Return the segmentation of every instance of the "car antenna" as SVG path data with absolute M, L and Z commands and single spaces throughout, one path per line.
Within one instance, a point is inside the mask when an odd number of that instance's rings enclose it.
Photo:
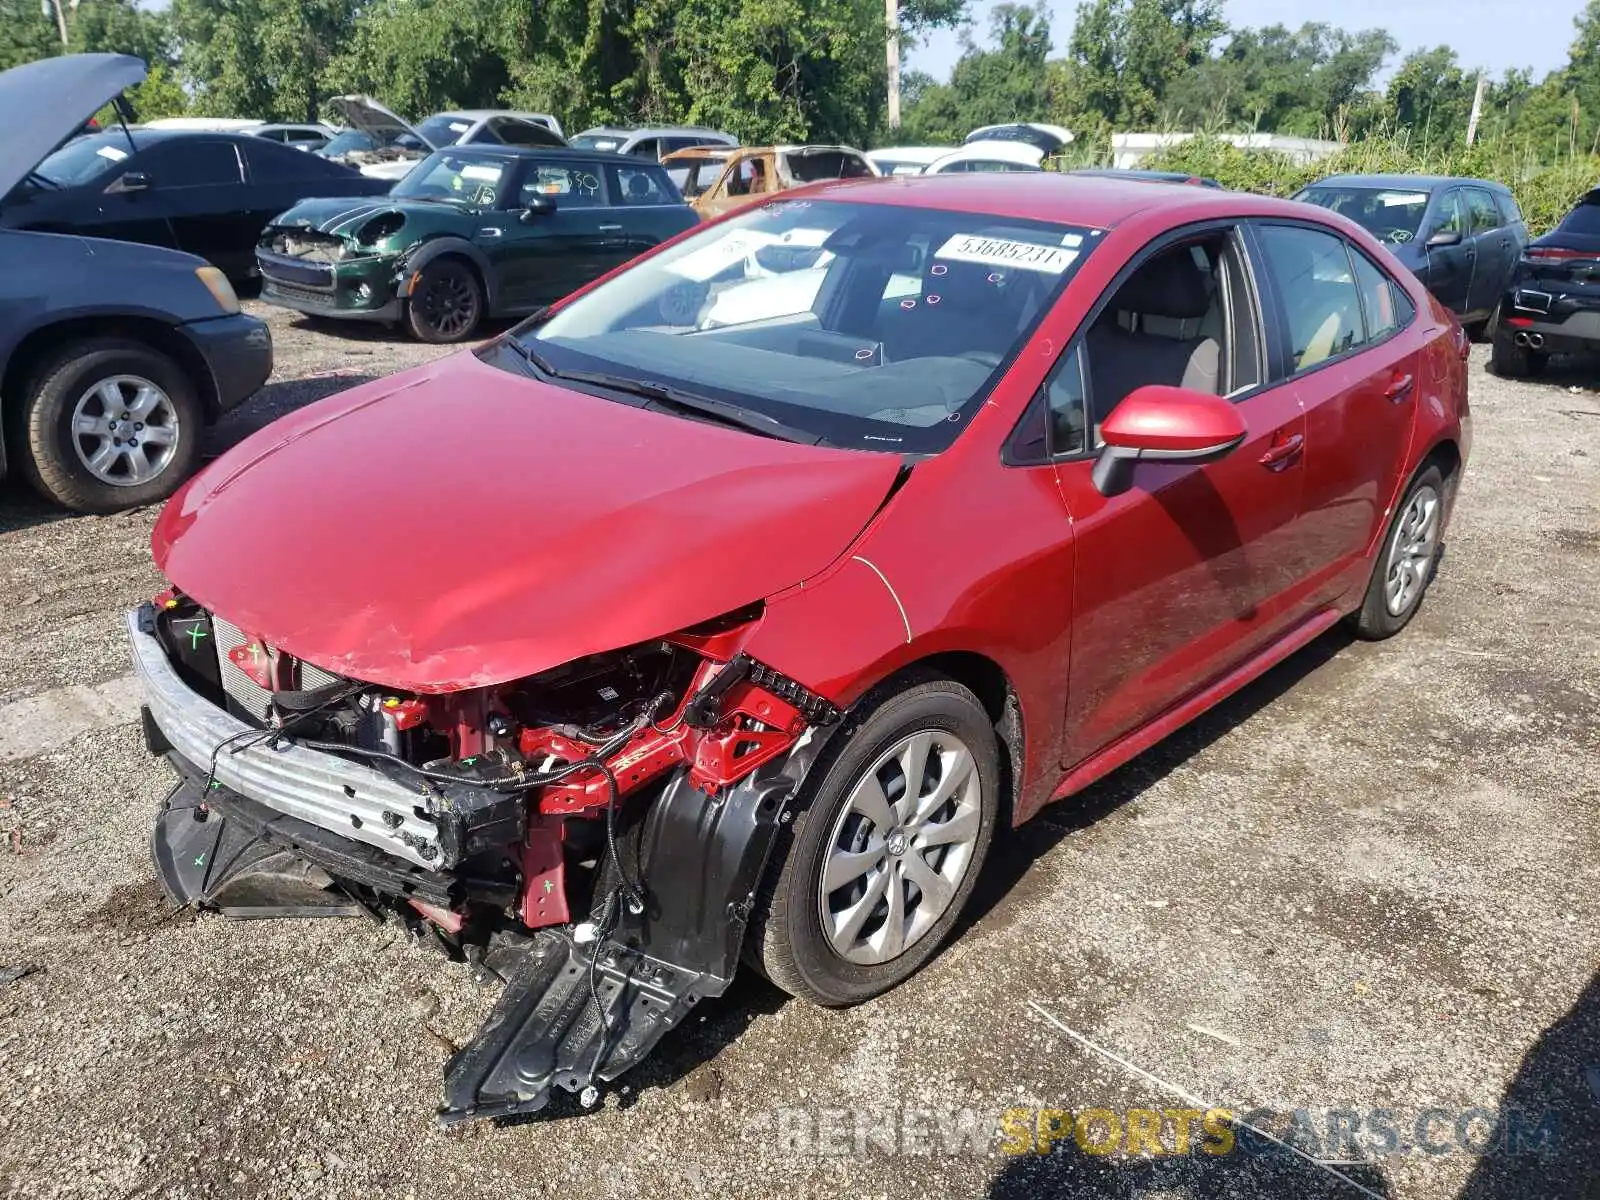
M 112 106 L 117 115 L 118 121 L 131 150 L 136 154 L 138 148 L 132 137 L 128 125 L 129 120 L 137 120 L 137 115 L 123 93 L 119 93 L 112 99 Z

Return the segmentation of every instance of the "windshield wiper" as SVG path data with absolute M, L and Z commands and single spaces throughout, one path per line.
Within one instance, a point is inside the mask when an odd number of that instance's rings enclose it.
M 35 170 L 27 173 L 25 179 L 43 187 L 48 190 L 60 190 L 61 185 Z
M 759 411 L 667 385 L 604 372 L 561 370 L 542 355 L 516 338 L 507 336 L 499 344 L 508 348 L 540 374 L 550 378 L 597 387 L 646 399 L 657 409 L 684 415 L 709 418 L 723 424 L 765 436 L 803 444 L 815 445 L 823 442 L 821 436 L 792 426 Z M 536 322 L 543 314 L 538 310 L 528 318 Z
M 578 371 L 557 371 L 554 376 L 566 381 L 586 384 L 644 398 L 659 409 L 684 415 L 707 417 L 726 425 L 782 440 L 813 445 L 822 441 L 821 436 L 797 428 L 756 410 L 671 386 L 604 372 Z

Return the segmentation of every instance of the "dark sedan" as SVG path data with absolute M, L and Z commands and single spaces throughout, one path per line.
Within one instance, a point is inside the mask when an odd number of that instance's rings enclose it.
M 237 280 L 253 274 L 255 247 L 264 226 L 275 215 L 308 196 L 364 197 L 385 194 L 391 183 L 362 176 L 358 171 L 265 139 L 248 136 L 118 127 L 72 140 L 44 159 L 0 204 L 0 228 L 84 234 L 161 246 L 198 254 Z
M 1600 350 L 1600 188 L 1585 194 L 1552 231 L 1527 244 L 1503 295 L 1494 325 L 1491 365 L 1495 373 L 1512 378 L 1541 374 L 1551 353 L 1592 353 Z
M 1475 336 L 1481 334 L 1493 314 L 1529 237 L 1521 213 L 1508 188 L 1497 182 L 1469 178 L 1382 174 L 1330 176 L 1302 190 L 1293 198 L 1333 210 L 1357 222 L 1379 239 Z

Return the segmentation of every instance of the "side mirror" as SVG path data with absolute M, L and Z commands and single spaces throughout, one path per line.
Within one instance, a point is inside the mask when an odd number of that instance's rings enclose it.
M 106 190 L 107 194 L 132 193 L 147 190 L 150 186 L 149 178 L 144 172 L 136 171 L 129 171 L 120 176 Z
M 522 223 L 529 224 L 541 217 L 553 213 L 556 209 L 556 202 L 550 195 L 535 193 L 526 198 L 525 206 L 519 218 Z
M 1451 230 L 1440 230 L 1432 234 L 1425 243 L 1425 248 L 1429 249 L 1446 247 L 1458 245 L 1462 242 L 1462 235 L 1459 231 Z
M 1150 385 L 1136 389 L 1120 402 L 1099 428 L 1103 446 L 1092 470 L 1093 485 L 1106 497 L 1116 496 L 1131 486 L 1134 465 L 1141 461 L 1203 463 L 1218 460 L 1234 450 L 1244 439 L 1248 430 L 1236 406 L 1222 397 L 1177 387 Z

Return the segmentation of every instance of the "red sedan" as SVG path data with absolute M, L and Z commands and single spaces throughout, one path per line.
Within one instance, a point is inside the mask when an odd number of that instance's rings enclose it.
M 1321 209 L 1219 191 L 1038 174 L 877 180 L 810 187 L 687 233 L 479 350 L 365 385 L 288 416 L 234 448 L 174 497 L 155 528 L 154 555 L 173 587 L 128 619 L 147 693 L 146 737 L 183 778 L 158 820 L 153 850 L 173 899 L 235 915 L 389 911 L 507 981 L 496 1015 L 447 1069 L 444 1120 L 536 1110 L 560 1087 L 588 1102 L 747 961 L 791 993 L 828 1006 L 862 1001 L 904 980 L 934 954 L 962 912 L 999 823 L 1016 824 L 1105 774 L 1342 620 L 1370 639 L 1396 634 L 1419 609 L 1470 447 L 1464 336 L 1451 317 L 1359 227 Z

